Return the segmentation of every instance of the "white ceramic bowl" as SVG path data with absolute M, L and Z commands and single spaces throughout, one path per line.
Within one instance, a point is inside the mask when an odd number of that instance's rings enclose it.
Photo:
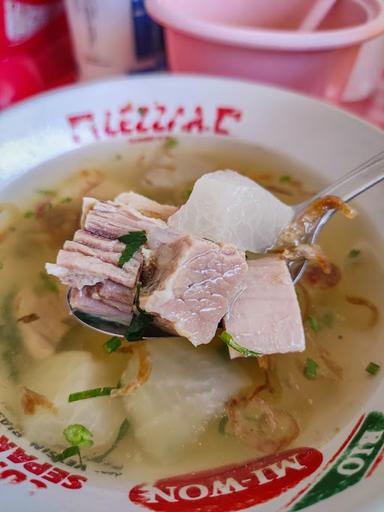
M 124 78 L 66 88 L 42 95 L 0 114 L 0 201 L 17 199 L 36 180 L 32 169 L 61 155 L 76 165 L 77 148 L 88 146 L 89 155 L 100 141 L 112 141 L 123 148 L 134 140 L 191 132 L 199 138 L 199 129 L 204 125 L 204 134 L 249 142 L 292 158 L 330 181 L 384 148 L 384 134 L 356 118 L 311 99 L 280 90 L 251 83 L 191 76 L 150 76 L 143 78 Z M 150 493 L 145 493 L 133 474 L 131 481 L 107 480 L 103 476 L 88 472 L 78 474 L 66 465 L 53 463 L 42 451 L 33 447 L 6 418 L 6 412 L 0 410 L 0 481 L 1 511 L 12 512 L 27 510 L 31 512 L 130 511 L 136 510 L 226 512 L 248 508 L 253 511 L 297 510 L 311 504 L 313 511 L 350 511 L 378 512 L 384 510 L 383 476 L 384 464 L 379 463 L 383 455 L 384 433 L 384 384 L 381 373 L 376 379 L 370 399 L 355 410 L 354 418 L 325 445 L 292 449 L 284 454 L 252 461 L 248 464 L 175 478 L 155 484 Z M 358 203 L 384 238 L 384 188 L 380 185 L 366 194 Z M 137 108 L 149 107 L 144 119 Z M 160 118 L 158 105 L 166 108 Z M 56 165 L 49 172 L 56 173 Z

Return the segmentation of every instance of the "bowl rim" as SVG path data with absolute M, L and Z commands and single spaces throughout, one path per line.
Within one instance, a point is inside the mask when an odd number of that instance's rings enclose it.
M 371 6 L 359 4 L 361 8 L 376 8 L 376 13 L 371 20 L 356 26 L 349 28 L 309 32 L 262 29 L 250 29 L 206 21 L 188 16 L 184 16 L 180 11 L 169 4 L 169 0 L 145 0 L 146 9 L 153 18 L 167 29 L 213 43 L 252 49 L 288 51 L 318 51 L 342 48 L 356 45 L 382 35 L 384 31 L 384 3 L 379 0 L 370 0 Z
M 88 145 L 88 140 L 68 147 L 69 131 L 62 114 L 83 112 L 92 107 L 98 117 L 113 108 L 115 113 L 129 100 L 139 106 L 143 96 L 149 93 L 154 104 L 165 96 L 172 108 L 185 100 L 192 112 L 197 102 L 202 101 L 212 120 L 212 105 L 232 105 L 241 109 L 249 104 L 250 111 L 239 124 L 241 131 L 249 131 L 254 141 L 255 135 L 252 112 L 259 106 L 264 108 L 260 118 L 265 121 L 265 112 L 268 111 L 268 121 L 279 120 L 279 125 L 273 129 L 273 141 L 281 131 L 287 137 L 286 126 L 289 126 L 292 137 L 296 140 L 298 136 L 292 124 L 293 116 L 303 118 L 313 124 L 313 132 L 306 126 L 304 135 L 315 140 L 309 149 L 327 160 L 328 155 L 336 166 L 334 158 L 339 152 L 343 161 L 364 156 L 373 144 L 382 147 L 384 140 L 384 132 L 357 117 L 318 100 L 304 95 L 251 81 L 212 77 L 200 75 L 176 75 L 155 74 L 143 76 L 121 77 L 69 86 L 51 91 L 16 105 L 0 114 L 0 156 L 16 152 L 19 167 L 27 166 L 29 171 L 35 166 L 33 162 L 34 156 L 26 136 L 30 136 L 34 146 L 43 146 L 44 162 L 51 159 L 52 130 L 60 136 L 61 140 L 55 140 L 65 153 Z M 24 485 L 25 499 L 20 486 L 11 485 L 2 487 L 4 504 L 13 503 L 36 512 L 49 509 L 57 499 L 69 511 L 81 510 L 85 505 L 99 499 L 101 508 L 105 502 L 102 498 L 113 504 L 116 510 L 139 510 L 135 502 L 127 502 L 126 491 L 122 495 L 112 487 L 100 486 L 90 478 L 89 484 L 82 493 L 66 496 L 41 494 L 26 502 L 28 486 Z M 340 511 L 345 512 L 360 504 L 365 510 L 375 512 L 384 504 L 379 480 L 384 470 L 383 463 L 373 478 L 349 489 L 347 494 L 333 498 L 330 506 L 340 504 Z M 346 424 L 320 449 L 326 457 L 322 467 L 325 471 L 329 463 L 346 441 L 345 434 L 350 431 L 358 415 L 357 409 L 354 421 Z M 382 377 L 378 385 L 361 408 L 365 415 L 375 410 L 382 411 Z M 341 147 L 335 146 L 336 154 L 323 155 L 322 145 L 318 145 L 323 133 L 326 140 L 340 139 L 346 143 Z M 28 452 L 29 446 L 26 439 L 9 438 Z M 248 141 L 238 130 L 231 129 L 228 137 Z M 280 105 L 287 106 L 289 125 L 285 124 Z M 12 167 L 14 163 L 0 158 L 0 168 Z M 33 454 L 42 462 L 49 462 L 41 452 L 34 450 Z M 324 511 L 329 510 L 329 502 L 325 501 L 315 508 Z M 255 134 L 263 146 L 264 127 Z M 272 510 L 273 503 L 251 510 Z M 290 148 L 296 154 L 301 148 L 290 144 Z M 176 86 L 181 89 L 180 97 L 174 95 Z M 0 425 L 0 432 L 8 435 L 7 429 Z M 271 111 L 276 111 L 278 118 L 270 117 Z M 8 141 L 13 141 L 17 144 L 7 148 Z M 324 126 L 318 123 L 323 117 L 325 122 Z M 114 139 L 102 137 L 101 142 Z M 129 488 L 137 482 L 128 481 Z M 304 162 L 308 162 L 306 155 L 302 153 Z M 284 493 L 281 499 L 286 500 L 288 494 Z M 123 136 L 119 136 L 120 142 L 125 143 Z M 46 139 L 40 139 L 40 130 Z M 65 124 L 65 140 L 62 139 Z M 208 94 L 207 100 L 200 98 Z M 99 122 L 103 124 L 103 118 L 99 117 Z M 55 492 L 59 493 L 59 488 L 55 486 Z M 269 149 L 279 149 L 264 145 Z M 20 183 L 20 176 L 15 179 Z M 235 92 L 236 83 L 239 87 Z

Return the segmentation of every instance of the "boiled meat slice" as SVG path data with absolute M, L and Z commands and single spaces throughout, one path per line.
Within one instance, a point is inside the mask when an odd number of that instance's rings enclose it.
M 285 262 L 277 257 L 270 256 L 248 261 L 248 272 L 242 287 L 231 304 L 228 312 L 224 318 L 225 329 L 239 346 L 261 354 L 268 354 L 292 352 L 299 352 L 305 350 L 305 341 L 300 309 L 292 280 Z M 241 352 L 230 349 L 231 357 L 241 357 Z
M 196 346 L 210 342 L 215 334 L 218 324 L 228 310 L 229 304 L 236 294 L 247 272 L 247 266 L 244 255 L 233 246 L 228 244 L 218 244 L 205 240 L 185 236 L 167 245 L 163 245 L 154 253 L 154 260 L 155 270 L 151 280 L 147 285 L 140 298 L 140 306 L 146 311 L 156 317 L 158 324 L 167 330 L 184 336 Z
M 169 205 L 159 203 L 146 197 L 136 193 L 132 191 L 122 193 L 117 196 L 114 201 L 134 208 L 144 215 L 148 217 L 158 218 L 163 220 L 167 220 L 169 216 L 176 212 L 177 207 Z
M 219 242 L 232 243 L 240 249 L 255 252 L 263 252 L 272 247 L 275 243 L 280 233 L 293 219 L 293 209 L 280 201 L 268 191 L 254 181 L 231 170 L 219 170 L 205 175 L 198 179 L 188 200 L 181 208 L 168 219 L 169 225 L 177 230 Z

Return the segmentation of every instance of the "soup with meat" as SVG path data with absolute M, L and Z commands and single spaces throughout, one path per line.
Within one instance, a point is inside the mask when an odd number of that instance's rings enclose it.
M 243 461 L 297 445 L 321 445 L 346 423 L 377 385 L 384 354 L 380 337 L 384 276 L 377 239 L 362 213 L 352 222 L 336 214 L 319 241 L 332 264 L 329 274 L 313 263 L 296 289 L 301 313 L 287 328 L 286 316 L 295 315 L 296 296 L 287 280 L 286 266 L 276 255 L 263 264 L 250 253 L 244 256 L 241 239 L 254 233 L 239 223 L 231 235 L 240 241 L 235 245 L 215 244 L 209 235 L 175 237 L 164 225 L 180 230 L 180 213 L 174 213 L 190 196 L 195 181 L 206 172 L 231 168 L 254 180 L 286 204 L 300 203 L 321 188 L 322 183 L 313 175 L 280 157 L 250 146 L 218 139 L 184 139 L 138 144 L 121 149 L 121 145 L 101 145 L 83 150 L 35 169 L 23 183 L 10 184 L 1 197 L 0 412 L 11 419 L 33 445 L 64 464 L 113 475 L 147 479 Z M 127 340 L 105 336 L 81 325 L 69 314 L 66 304 L 67 289 L 51 272 L 69 284 L 86 292 L 75 297 L 80 309 L 127 325 Z M 221 242 L 233 215 L 231 208 L 246 208 L 249 197 L 241 197 L 235 206 L 229 195 L 235 183 L 225 190 L 219 182 L 212 183 L 218 197 L 213 205 L 198 195 L 187 222 L 211 229 L 218 214 L 214 205 L 228 201 Z M 131 341 L 140 338 L 143 324 L 156 318 L 170 334 L 156 341 Z M 201 298 L 195 274 L 210 271 L 223 286 Z M 116 232 L 117 216 L 133 208 L 136 222 L 147 227 Z M 141 204 L 143 197 L 130 194 L 127 207 L 105 202 L 129 190 L 158 202 Z M 190 301 L 172 296 L 171 312 L 164 308 L 177 283 L 193 296 Z M 286 336 L 277 333 L 272 347 L 270 334 L 262 331 L 281 322 Z M 245 267 L 258 286 L 240 287 Z M 83 228 L 79 229 L 83 196 L 94 198 L 92 204 L 86 204 Z M 54 262 L 65 241 L 61 265 L 45 269 L 45 262 Z M 204 314 L 193 309 L 195 301 L 207 301 Z M 150 251 L 157 253 L 155 269 L 147 257 Z M 262 221 L 251 228 L 262 233 Z M 144 281 L 139 294 L 136 282 Z M 214 320 L 208 315 L 219 310 Z

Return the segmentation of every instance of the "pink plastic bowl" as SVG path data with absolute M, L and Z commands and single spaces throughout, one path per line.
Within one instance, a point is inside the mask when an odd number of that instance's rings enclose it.
M 297 28 L 313 4 L 306 0 L 146 0 L 146 6 L 150 14 L 166 28 L 166 40 L 171 71 L 201 73 L 248 78 L 298 90 L 336 102 L 361 100 L 373 92 L 384 61 L 384 22 L 384 3 L 379 0 L 339 0 L 315 32 L 299 32 Z

